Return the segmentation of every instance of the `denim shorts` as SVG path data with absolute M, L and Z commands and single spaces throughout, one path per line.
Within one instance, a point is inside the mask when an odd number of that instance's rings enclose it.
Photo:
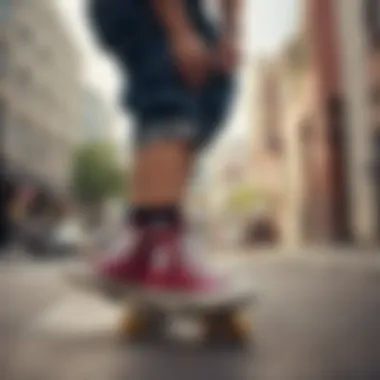
M 146 6 L 145 0 L 135 1 L 96 0 L 99 6 L 92 13 L 93 26 L 101 42 L 119 64 L 124 84 L 122 103 L 127 110 L 132 113 L 136 121 L 135 134 L 138 144 L 145 144 L 157 139 L 168 138 L 182 138 L 190 141 L 193 146 L 198 149 L 209 143 L 220 129 L 234 94 L 233 76 L 211 73 L 204 86 L 200 90 L 195 92 L 188 89 L 181 79 L 171 56 L 165 37 Z M 206 42 L 211 44 L 216 41 L 216 35 L 206 23 L 199 23 L 199 33 L 204 37 Z
M 178 91 L 177 99 L 170 101 L 169 99 L 164 103 L 159 98 L 148 105 L 140 108 L 135 108 L 135 112 L 139 115 L 136 119 L 135 134 L 137 145 L 144 145 L 158 139 L 181 139 L 189 141 L 194 149 L 199 149 L 208 145 L 214 138 L 223 126 L 223 122 L 228 111 L 232 96 L 232 80 L 229 78 L 220 78 L 211 79 L 198 94 L 193 94 L 185 88 L 180 92 Z M 161 93 L 171 90 L 168 86 L 162 86 Z

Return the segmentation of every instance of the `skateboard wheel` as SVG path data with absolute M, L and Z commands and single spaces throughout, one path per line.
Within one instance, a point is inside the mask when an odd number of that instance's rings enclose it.
M 131 312 L 123 312 L 120 320 L 119 327 L 119 335 L 123 338 L 129 337 L 133 337 L 141 335 L 146 328 L 146 322 L 143 314 L 135 310 Z
M 247 319 L 245 319 L 242 315 L 232 314 L 224 314 L 220 315 L 212 315 L 206 316 L 203 323 L 204 329 L 204 337 L 207 342 L 214 343 L 243 343 L 247 341 L 251 334 L 250 327 Z
M 144 340 L 157 335 L 162 332 L 163 327 L 163 321 L 160 315 L 136 309 L 128 312 L 124 312 L 121 318 L 119 326 L 119 334 L 122 339 L 130 340 L 135 341 Z

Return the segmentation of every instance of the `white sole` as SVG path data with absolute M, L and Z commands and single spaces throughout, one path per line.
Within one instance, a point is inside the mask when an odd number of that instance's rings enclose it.
M 132 302 L 134 301 L 142 307 L 172 312 L 187 313 L 195 313 L 208 310 L 217 311 L 227 311 L 243 307 L 252 303 L 256 298 L 253 286 L 248 284 L 245 286 L 235 284 L 235 286 L 219 292 L 205 293 L 198 293 L 178 292 L 150 289 L 135 289 L 131 290 L 126 295 Z
M 109 278 L 98 276 L 88 268 L 78 268 L 74 271 L 65 273 L 65 278 L 71 285 L 80 290 L 104 296 L 105 298 L 112 299 L 116 301 L 120 301 L 126 298 L 128 295 L 136 290 L 136 286 L 131 283 L 131 284 L 122 283 Z
M 206 293 L 201 294 L 197 293 L 181 292 L 176 291 L 151 289 L 132 284 L 123 283 L 110 279 L 97 276 L 86 267 L 84 270 L 77 269 L 75 272 L 67 273 L 66 277 L 73 286 L 84 291 L 102 296 L 120 303 L 124 302 L 136 304 L 144 308 L 162 310 L 172 312 L 196 312 L 208 310 L 229 310 L 243 307 L 255 301 L 256 297 L 255 290 L 252 284 L 246 281 L 236 281 L 218 292 Z

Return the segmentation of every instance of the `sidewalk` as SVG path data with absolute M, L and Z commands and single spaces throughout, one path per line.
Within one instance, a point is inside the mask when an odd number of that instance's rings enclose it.
M 248 262 L 257 261 L 280 262 L 297 259 L 298 260 L 313 262 L 319 262 L 323 261 L 330 262 L 367 263 L 374 265 L 380 265 L 380 248 L 362 249 L 353 247 L 325 246 L 316 246 L 314 247 L 308 247 L 293 249 L 261 248 L 243 248 L 237 253 L 238 249 L 234 250 L 222 250 L 210 255 L 211 260 L 220 260 L 224 262 Z
M 82 294 L 78 292 L 72 292 L 57 301 L 44 311 L 31 323 L 29 331 L 36 334 L 41 337 L 54 337 L 67 339 L 92 337 L 93 338 L 103 338 L 112 337 L 116 331 L 116 327 L 123 308 L 117 306 L 102 299 L 86 294 Z
M 380 372 L 379 353 L 380 331 L 377 312 L 380 308 L 380 269 L 377 256 L 362 254 L 358 251 L 346 250 L 328 254 L 322 250 L 312 251 L 308 255 L 303 251 L 292 254 L 250 254 L 246 252 L 236 255 L 220 252 L 219 260 L 211 258 L 223 265 L 239 262 L 250 272 L 258 286 L 259 302 L 251 315 L 254 325 L 254 351 L 239 357 L 239 352 L 214 351 L 208 353 L 202 350 L 175 351 L 172 346 L 144 349 L 132 345 L 122 346 L 116 345 L 117 321 L 121 310 L 116 306 L 66 287 L 52 302 L 46 300 L 38 313 L 20 307 L 19 312 L 29 324 L 19 330 L 20 348 L 30 345 L 30 353 L 40 353 L 39 359 L 31 358 L 42 368 L 53 367 L 49 377 L 40 374 L 40 378 L 54 378 L 58 375 L 62 378 L 71 380 L 116 378 L 161 379 L 194 378 L 201 379 L 220 378 L 242 380 L 247 378 L 260 380 L 269 379 L 293 380 L 298 379 L 336 380 L 337 374 L 342 378 L 378 379 Z M 13 287 L 14 301 L 23 304 L 22 294 L 34 305 L 34 296 L 41 299 L 41 291 L 52 288 L 57 279 L 48 268 L 49 280 L 36 273 L 22 280 L 25 284 L 18 294 Z M 18 369 L 26 361 L 26 355 L 15 364 Z M 117 369 L 119 376 L 108 374 L 108 368 Z M 38 280 L 41 284 L 33 290 L 28 285 Z M 114 364 L 120 361 L 123 365 L 123 372 Z M 83 370 L 84 365 L 89 372 Z
M 332 276 L 354 274 L 356 273 L 367 278 L 380 278 L 380 255 L 362 254 L 356 250 L 335 251 L 316 249 L 316 250 L 282 253 L 268 250 L 257 253 L 242 252 L 238 254 L 231 252 L 219 252 L 209 257 L 217 266 L 227 268 L 233 271 L 243 270 L 248 272 L 252 272 L 252 276 L 257 276 L 259 281 L 262 276 L 272 277 L 274 273 L 280 276 L 291 268 L 302 273 L 312 271 L 316 273 L 324 273 Z M 41 311 L 37 318 L 30 323 L 30 330 L 37 334 L 62 337 L 109 337 L 114 336 L 121 311 L 121 307 L 108 302 L 102 298 L 87 294 L 80 293 L 66 284 L 62 284 L 65 289 L 49 308 Z M 74 260 L 65 264 L 52 264 L 39 266 L 34 264 L 23 268 L 29 272 L 32 267 L 49 273 L 45 278 L 50 278 L 52 282 L 57 280 L 57 275 L 67 269 L 67 265 L 74 266 L 79 262 Z M 280 272 L 272 271 L 276 268 L 281 268 Z

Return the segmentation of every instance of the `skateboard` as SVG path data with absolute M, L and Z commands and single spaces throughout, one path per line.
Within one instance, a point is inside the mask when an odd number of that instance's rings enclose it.
M 178 332 L 176 327 L 186 325 L 191 332 L 184 338 L 188 341 L 209 345 L 218 345 L 227 344 L 240 345 L 248 343 L 252 334 L 251 311 L 256 299 L 254 288 L 249 281 L 243 281 L 239 278 L 235 278 L 225 290 L 211 296 L 175 294 L 171 294 L 160 291 L 150 291 L 134 288 L 125 288 L 121 291 L 111 284 L 99 286 L 89 282 L 78 281 L 78 273 L 75 280 L 71 275 L 70 283 L 76 287 L 90 292 L 121 305 L 122 311 L 117 331 L 118 336 L 122 341 L 142 342 L 174 340 L 182 336 Z
M 193 323 L 193 331 L 184 336 L 188 341 L 210 345 L 211 344 L 236 344 L 241 345 L 249 342 L 252 332 L 249 314 L 242 306 L 224 305 L 224 307 L 209 307 L 205 306 L 192 309 L 188 308 L 169 309 L 158 305 L 152 306 L 135 303 L 122 314 L 119 324 L 118 333 L 120 339 L 137 342 L 142 342 L 154 340 L 163 340 L 177 338 L 182 336 L 174 331 L 172 326 L 176 326 L 176 322 L 182 321 Z

